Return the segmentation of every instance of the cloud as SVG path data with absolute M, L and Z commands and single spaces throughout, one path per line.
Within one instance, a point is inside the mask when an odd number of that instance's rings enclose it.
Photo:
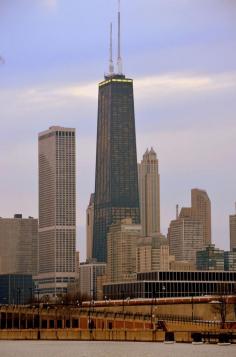
M 167 95 L 176 94 L 176 92 L 203 92 L 210 92 L 218 90 L 224 90 L 228 88 L 236 87 L 236 73 L 228 73 L 207 75 L 203 75 L 185 74 L 178 73 L 174 74 L 155 76 L 145 77 L 135 80 L 135 88 L 137 92 L 137 95 L 143 96 L 144 95 L 149 95 L 153 92 L 159 96 Z
M 159 98 L 169 96 L 167 97 L 174 96 L 179 93 L 185 93 L 190 95 L 195 92 L 203 93 L 204 92 L 222 91 L 236 87 L 236 72 L 229 73 L 206 75 L 198 75 L 182 73 L 151 76 L 137 78 L 134 82 L 135 96 L 141 98 L 148 97 L 150 101 L 153 95 L 156 99 L 157 95 Z M 97 82 L 93 81 L 94 82 L 75 84 L 63 84 L 55 87 L 51 85 L 40 87 L 22 89 L 18 94 L 19 99 L 25 101 L 33 103 L 40 103 L 50 101 L 61 103 L 61 100 L 65 100 L 77 98 L 97 99 L 98 91 L 98 87 Z
M 48 8 L 51 9 L 55 9 L 57 6 L 58 0 L 43 0 L 43 4 Z

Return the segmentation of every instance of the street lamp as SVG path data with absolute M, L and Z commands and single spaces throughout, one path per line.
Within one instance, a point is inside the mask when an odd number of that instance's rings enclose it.
M 36 292 L 37 294 L 37 299 L 38 311 L 36 312 L 38 312 L 37 316 L 38 314 L 38 320 L 37 318 L 38 322 L 37 326 L 38 328 L 37 338 L 39 341 L 40 337 L 40 317 L 39 304 L 40 306 L 39 301 L 39 290 L 38 288 Z
M 21 288 L 17 288 L 17 304 L 20 305 L 21 303 Z
M 166 287 L 164 286 L 162 286 L 162 291 L 163 299 L 165 296 Z
M 122 300 L 123 300 L 122 304 L 123 308 L 122 309 L 124 315 L 124 290 L 121 291 L 122 295 Z
M 30 300 L 29 298 L 30 306 L 32 303 L 32 289 L 33 291 L 32 287 L 27 289 L 29 289 L 30 296 Z
M 93 323 L 91 319 L 91 307 L 94 306 L 94 291 L 95 290 L 91 289 L 90 300 L 89 310 L 88 319 L 88 326 L 90 330 L 90 332 L 93 328 Z
M 192 313 L 192 321 L 193 323 L 194 313 L 194 298 L 193 295 L 191 299 Z
M 153 302 L 155 306 L 156 304 L 156 295 L 157 295 L 156 291 L 152 291 L 152 295 L 151 306 L 151 324 L 153 324 L 153 320 L 154 316 L 153 311 Z

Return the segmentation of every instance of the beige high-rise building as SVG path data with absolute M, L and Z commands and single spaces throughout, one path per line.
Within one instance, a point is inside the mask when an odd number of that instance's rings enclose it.
M 90 201 L 86 211 L 86 245 L 87 255 L 87 259 L 92 259 L 93 240 L 93 234 L 94 216 L 94 193 L 92 193 L 90 197 Z
M 160 179 L 158 165 L 158 160 L 155 152 L 152 147 L 151 150 L 147 150 L 143 156 L 143 159 L 139 165 L 138 163 L 138 175 L 139 189 L 140 211 L 142 231 L 142 236 L 149 236 L 153 233 L 160 233 Z
M 12 218 L 0 218 L 0 274 L 29 274 L 33 275 L 37 273 L 37 255 L 38 233 L 38 220 L 31 217 L 23 219 L 21 214 L 17 214 Z
M 203 222 L 204 239 L 204 244 L 207 245 L 211 244 L 211 202 L 206 191 L 195 188 L 191 190 L 191 200 L 192 212 L 192 216 L 202 220 L 201 221 Z
M 67 292 L 67 287 L 68 283 L 73 282 L 75 277 L 76 226 L 76 146 L 75 129 L 54 126 L 39 134 L 39 273 L 37 279 L 37 287 L 40 291 L 40 295 L 55 295 Z
M 170 250 L 170 254 L 175 256 L 175 261 L 187 261 L 191 262 L 196 263 L 196 251 L 201 250 L 204 244 L 204 233 L 202 220 L 191 216 L 191 211 L 189 211 L 189 217 L 187 214 L 188 211 L 185 207 L 180 213 L 179 217 L 175 220 L 171 221 L 168 232 L 168 238 Z
M 131 218 L 126 218 L 117 223 L 113 224 L 109 227 L 109 231 L 107 235 L 107 282 L 115 282 L 129 280 L 133 279 L 135 275 L 136 271 L 136 255 L 137 241 L 140 236 L 141 230 L 141 225 L 137 224 L 133 224 Z
M 150 237 L 140 237 L 138 240 L 136 252 L 136 268 L 137 272 L 160 271 L 160 270 L 167 271 L 169 270 L 170 258 L 168 241 L 163 235 L 159 234 L 160 235 L 154 235 Z
M 230 225 L 230 250 L 236 249 L 236 214 L 234 215 L 230 215 L 229 219 Z

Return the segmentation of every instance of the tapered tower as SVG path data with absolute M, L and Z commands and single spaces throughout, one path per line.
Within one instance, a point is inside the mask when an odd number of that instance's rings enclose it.
M 155 152 L 152 147 L 151 150 L 147 150 L 143 156 L 143 159 L 139 165 L 138 163 L 139 189 L 141 222 L 142 228 L 142 236 L 149 236 L 153 233 L 160 233 L 160 179 L 158 165 L 158 160 Z
M 133 223 L 140 223 L 137 164 L 135 125 L 134 105 L 133 88 L 133 80 L 125 77 L 122 73 L 120 42 L 120 7 L 118 13 L 118 31 L 119 37 L 118 44 L 117 73 L 110 72 L 99 85 L 98 110 L 97 138 L 96 169 L 94 204 L 93 256 L 99 261 L 106 261 L 107 257 L 107 233 L 110 225 L 128 217 L 132 218 Z M 113 60 L 110 56 L 110 64 Z

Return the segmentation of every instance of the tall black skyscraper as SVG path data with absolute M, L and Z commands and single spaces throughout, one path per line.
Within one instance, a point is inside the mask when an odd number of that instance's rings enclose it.
M 112 61 L 112 44 L 109 71 L 109 75 L 105 76 L 105 80 L 99 84 L 98 113 L 97 139 L 96 170 L 94 206 L 93 257 L 100 261 L 106 261 L 107 251 L 106 237 L 109 225 L 126 217 L 132 217 L 134 223 L 140 223 L 138 188 L 137 160 L 136 147 L 135 124 L 133 90 L 133 80 L 125 77 L 122 73 L 122 62 L 120 54 L 120 10 L 118 13 L 119 32 L 118 51 L 118 74 L 114 74 L 114 69 Z

